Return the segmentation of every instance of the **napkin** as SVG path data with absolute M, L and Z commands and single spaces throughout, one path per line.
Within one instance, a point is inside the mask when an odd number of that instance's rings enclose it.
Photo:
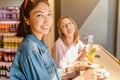
M 102 75 L 101 74 L 100 78 L 107 78 L 111 75 L 110 74 L 106 69 L 101 69 Z
M 99 68 L 100 68 L 100 69 L 102 73 L 103 74 L 99 77 L 102 78 L 107 78 L 111 75 L 110 74 L 105 68 L 105 67 L 98 64 L 91 64 L 90 68 L 94 69 Z

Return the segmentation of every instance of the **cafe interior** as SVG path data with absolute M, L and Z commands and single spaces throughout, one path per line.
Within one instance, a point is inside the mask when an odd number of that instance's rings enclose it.
M 52 15 L 54 20 L 54 24 L 53 24 L 49 34 L 45 35 L 43 39 L 48 47 L 49 51 L 51 50 L 51 46 L 52 46 L 59 36 L 57 28 L 57 23 L 58 19 L 62 16 L 69 16 L 73 18 L 77 24 L 79 28 L 79 32 L 80 40 L 84 42 L 84 36 L 87 35 L 93 35 L 93 47 L 97 48 L 96 49 L 95 54 L 95 59 L 93 63 L 95 64 L 99 64 L 103 66 L 105 66 L 104 67 L 108 73 L 108 77 L 99 80 L 120 80 L 120 75 L 119 77 L 120 71 L 120 30 L 120 0 L 48 0 L 50 4 L 51 9 L 53 13 Z M 0 9 L 7 7 L 18 7 L 18 9 L 23 1 L 24 0 L 0 0 Z M 5 18 L 2 22 L 2 18 L 0 21 L 0 36 L 5 34 L 4 33 L 2 30 L 2 28 L 4 28 L 2 24 L 5 23 Z M 3 60 L 3 62 L 0 58 L 0 65 L 5 64 L 5 65 L 9 64 L 10 66 L 10 63 L 12 60 L 9 61 L 9 63 Z M 7 49 L 6 48 L 5 46 L 0 46 L 0 50 L 2 51 L 3 48 Z M 0 40 L 2 45 L 4 45 L 4 41 L 1 40 L 1 37 Z M 1 52 L 0 56 L 3 53 Z M 9 31 L 8 33 L 10 33 Z M 6 23 L 7 25 L 7 22 Z M 3 44 L 2 43 L 3 41 Z

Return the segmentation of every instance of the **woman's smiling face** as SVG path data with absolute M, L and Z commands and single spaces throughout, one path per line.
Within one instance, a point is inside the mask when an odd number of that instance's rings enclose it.
M 30 24 L 31 29 L 33 34 L 37 35 L 41 35 L 46 34 L 48 33 L 51 26 L 53 22 L 52 15 L 52 13 L 49 6 L 45 3 L 44 2 L 40 2 L 33 10 L 31 10 L 30 14 L 30 18 L 26 20 L 28 21 L 26 22 L 29 26 Z

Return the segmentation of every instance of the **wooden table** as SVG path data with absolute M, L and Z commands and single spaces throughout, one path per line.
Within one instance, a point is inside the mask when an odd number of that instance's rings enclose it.
M 102 80 L 120 80 L 120 65 L 117 59 L 118 58 L 116 58 L 106 50 L 100 45 L 95 44 L 94 46 L 96 49 L 96 55 L 99 55 L 101 57 L 96 57 L 94 63 L 99 64 L 104 66 L 106 70 L 110 73 L 110 76 L 106 79 L 99 79 Z
M 94 46 L 96 49 L 96 55 L 100 55 L 100 57 L 99 58 L 95 58 L 94 64 L 95 63 L 103 65 L 110 74 L 110 76 L 106 79 L 104 80 L 120 80 L 120 65 L 117 59 L 118 58 L 116 58 L 110 53 L 101 46 L 99 45 L 94 45 Z

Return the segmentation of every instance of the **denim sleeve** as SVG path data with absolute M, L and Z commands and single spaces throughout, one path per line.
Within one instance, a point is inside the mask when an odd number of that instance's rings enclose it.
M 10 71 L 10 80 L 26 80 L 25 76 L 24 75 L 18 67 L 19 66 L 12 65 Z
M 47 73 L 46 69 L 44 65 L 44 62 L 42 60 L 40 56 L 42 55 L 39 55 L 39 53 L 33 51 L 32 54 L 27 57 L 22 65 L 23 72 L 27 78 L 27 80 L 51 80 L 49 74 L 48 76 L 48 71 Z

